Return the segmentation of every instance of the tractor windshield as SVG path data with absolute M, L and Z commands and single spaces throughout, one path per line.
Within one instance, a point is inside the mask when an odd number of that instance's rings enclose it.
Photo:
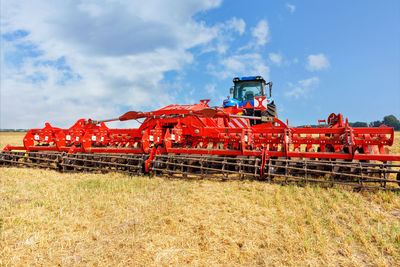
M 261 83 L 257 81 L 248 81 L 244 82 L 235 83 L 234 98 L 240 101 L 253 101 L 254 97 L 258 97 L 263 95 L 262 87 L 262 83 Z

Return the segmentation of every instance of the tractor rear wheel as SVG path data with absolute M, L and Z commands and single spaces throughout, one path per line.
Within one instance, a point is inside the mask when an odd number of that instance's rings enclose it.
M 271 101 L 271 103 L 267 105 L 267 109 L 262 112 L 262 116 L 271 117 L 277 118 L 278 117 L 277 115 L 277 111 L 276 106 L 273 101 L 272 103 Z

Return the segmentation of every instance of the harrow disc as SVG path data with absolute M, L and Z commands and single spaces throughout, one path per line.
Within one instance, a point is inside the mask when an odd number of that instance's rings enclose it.
M 152 169 L 155 175 L 162 175 L 170 177 L 192 179 L 196 178 L 205 179 L 203 178 L 214 179 L 230 180 L 239 179 L 259 179 L 260 175 L 261 159 L 254 157 L 235 157 L 211 155 L 169 154 L 171 155 L 157 155 L 152 162 Z
M 79 153 L 77 154 L 64 154 L 61 161 L 60 166 L 63 172 L 77 172 L 81 171 L 96 172 L 119 172 L 123 173 L 136 174 L 138 175 L 143 174 L 144 169 L 143 169 L 145 160 L 148 156 L 144 154 L 126 154 L 86 153 Z
M 151 161 L 151 175 L 164 176 L 173 178 L 198 179 L 239 180 L 243 179 L 256 180 L 264 180 L 277 183 L 317 183 L 327 185 L 340 185 L 347 186 L 357 189 L 363 189 L 367 190 L 378 189 L 400 191 L 400 165 L 396 165 L 391 162 L 371 162 L 336 160 L 322 160 L 302 158 L 292 158 L 278 157 L 266 159 L 264 163 L 261 158 L 253 156 L 230 156 L 186 154 L 158 154 Z M 149 154 L 82 153 L 71 154 L 58 152 L 21 152 L 3 151 L 0 155 L 0 165 L 4 166 L 49 168 L 63 172 L 93 172 L 97 173 L 118 172 L 139 175 L 145 174 L 145 165 L 149 160 Z
M 0 152 L 0 165 L 6 166 L 21 167 L 33 167 L 54 169 L 59 170 L 59 164 L 61 160 L 62 152 L 27 152 L 5 151 Z

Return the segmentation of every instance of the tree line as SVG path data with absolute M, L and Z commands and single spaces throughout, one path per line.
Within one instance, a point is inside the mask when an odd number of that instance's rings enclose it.
M 387 125 L 385 126 L 393 127 L 396 131 L 400 130 L 400 121 L 393 115 L 388 115 L 384 117 L 382 121 L 379 120 L 368 123 L 366 122 L 358 122 L 350 123 L 348 124 L 352 127 L 378 127 L 382 125 Z
M 368 122 L 349 122 L 349 126 L 354 127 L 380 127 L 381 125 L 385 125 L 391 127 L 393 127 L 395 131 L 400 131 L 400 121 L 393 115 L 388 115 L 384 117 L 383 120 L 379 120 L 367 123 Z M 303 125 L 298 127 L 305 127 L 305 126 L 314 128 L 318 128 L 320 126 L 318 125 Z
M 385 126 L 393 127 L 395 131 L 400 131 L 400 121 L 393 115 L 388 115 L 384 117 L 382 121 L 377 120 L 369 123 L 365 122 L 349 122 L 349 126 L 354 127 L 378 127 L 382 125 L 387 125 Z M 29 130 L 30 129 L 0 129 L 0 132 L 25 132 Z M 318 128 L 320 126 L 316 125 L 304 125 L 298 127 L 303 127 L 305 126 L 314 128 Z

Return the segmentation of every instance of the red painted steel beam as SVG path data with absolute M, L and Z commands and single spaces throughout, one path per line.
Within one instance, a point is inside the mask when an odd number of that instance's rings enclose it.
M 3 149 L 6 151 L 20 150 L 24 150 L 24 151 L 27 149 L 23 146 L 12 146 L 8 145 Z
M 85 150 L 87 151 L 84 152 L 97 153 L 118 153 L 135 154 L 141 154 L 145 152 L 141 149 L 133 149 L 109 148 L 99 148 L 91 147 Z
M 371 160 L 388 161 L 400 161 L 400 155 L 384 154 L 355 154 L 354 157 L 354 159 L 363 160 Z
M 193 154 L 204 154 L 223 155 L 242 155 L 242 152 L 238 150 L 226 150 L 206 149 L 194 149 L 176 148 L 167 149 L 168 154 L 169 153 L 174 153 Z
M 59 151 L 57 147 L 53 146 L 55 147 L 43 146 L 31 146 L 26 149 L 28 151 Z

